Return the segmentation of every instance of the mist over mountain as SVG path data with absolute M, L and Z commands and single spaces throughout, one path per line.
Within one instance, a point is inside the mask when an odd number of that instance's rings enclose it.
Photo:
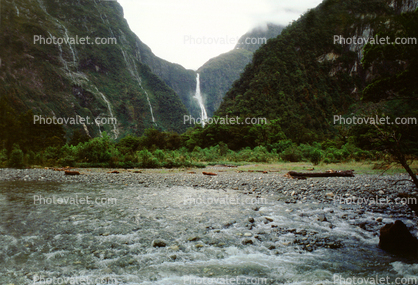
M 238 79 L 247 64 L 250 63 L 254 52 L 264 44 L 266 43 L 268 39 L 278 36 L 285 27 L 269 23 L 264 27 L 257 27 L 240 37 L 234 49 L 228 52 L 211 59 L 196 71 L 200 73 L 201 79 L 201 88 L 205 101 L 206 108 L 209 116 L 212 116 L 219 107 L 226 93 L 231 87 L 233 82 Z
M 220 116 L 264 117 L 270 120 L 279 120 L 281 128 L 287 138 L 299 143 L 318 141 L 333 137 L 337 132 L 333 125 L 333 115 L 346 113 L 352 105 L 360 99 L 361 92 L 378 74 L 373 74 L 373 65 L 366 70 L 362 65 L 364 43 L 356 45 L 352 42 L 334 42 L 335 35 L 344 38 L 376 37 L 375 28 L 388 21 L 389 17 L 407 11 L 414 11 L 418 5 L 418 1 L 356 1 L 326 0 L 316 8 L 309 10 L 299 19 L 284 29 L 278 37 L 269 40 L 267 44 L 256 50 L 251 62 L 246 66 L 245 70 L 227 93 L 216 114 Z

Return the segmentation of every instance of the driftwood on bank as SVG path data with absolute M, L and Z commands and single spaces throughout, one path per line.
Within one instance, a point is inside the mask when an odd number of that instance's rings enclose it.
M 307 177 L 354 177 L 354 170 L 339 171 L 329 170 L 325 172 L 315 172 L 317 173 L 311 172 L 307 173 L 291 171 L 286 174 L 285 176 L 291 178 L 295 178 L 304 179 Z
M 218 174 L 211 172 L 207 172 L 203 171 L 202 174 L 205 175 L 215 176 Z

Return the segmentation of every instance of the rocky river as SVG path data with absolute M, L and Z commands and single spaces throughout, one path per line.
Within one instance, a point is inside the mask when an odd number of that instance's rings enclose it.
M 312 178 L 297 180 L 287 178 L 278 172 L 240 172 L 213 167 L 216 176 L 204 176 L 201 170 L 166 170 L 150 171 L 119 170 L 116 174 L 104 169 L 79 169 L 82 175 L 68 176 L 62 171 L 47 169 L 0 169 L 0 284 L 12 285 L 38 284 L 418 284 L 418 266 L 416 258 L 397 257 L 378 248 L 380 227 L 401 219 L 415 237 L 417 234 L 417 216 L 407 205 L 401 193 L 418 194 L 409 181 L 394 184 L 396 180 L 408 178 L 404 175 L 358 175 L 354 177 Z

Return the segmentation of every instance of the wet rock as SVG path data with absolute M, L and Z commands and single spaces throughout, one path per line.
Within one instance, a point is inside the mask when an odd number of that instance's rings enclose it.
M 359 227 L 364 230 L 368 230 L 366 228 L 367 222 L 363 222 L 357 225 L 359 226 Z
M 243 245 L 252 244 L 253 244 L 253 241 L 250 239 L 244 239 L 242 242 Z
M 228 223 L 223 225 L 223 228 L 226 229 L 233 225 L 235 222 L 235 221 Z
M 188 241 L 196 241 L 200 239 L 200 237 L 196 236 L 188 238 Z
M 391 223 L 386 225 L 380 229 L 379 246 L 382 249 L 389 252 L 413 255 L 418 256 L 418 241 L 409 231 L 404 223 L 400 220 L 396 220 L 395 223 Z
M 329 192 L 324 195 L 327 197 L 332 198 L 336 195 L 333 194 L 335 193 Z
M 322 222 L 327 221 L 325 214 L 322 214 L 318 215 L 318 221 Z
M 175 245 L 171 246 L 168 248 L 174 251 L 179 251 L 179 249 L 180 251 L 179 246 Z
M 152 247 L 166 247 L 166 245 L 167 245 L 165 241 L 158 239 L 154 240 L 152 242 Z
M 273 222 L 273 219 L 268 217 L 265 217 L 266 221 L 269 222 Z
M 381 217 L 377 217 L 379 218 L 376 218 L 377 223 L 378 222 L 382 222 L 383 218 Z

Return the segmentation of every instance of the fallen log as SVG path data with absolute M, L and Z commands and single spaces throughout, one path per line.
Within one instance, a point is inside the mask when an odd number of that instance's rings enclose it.
M 202 172 L 203 175 L 210 175 L 215 176 L 218 174 L 211 172 Z
M 353 175 L 354 170 L 338 171 L 329 170 L 325 172 L 307 173 L 300 172 L 290 171 L 284 176 L 292 178 L 309 177 L 354 177 L 354 173 Z
M 79 175 L 81 174 L 77 171 L 71 171 L 67 170 L 66 172 L 65 170 L 65 175 Z

